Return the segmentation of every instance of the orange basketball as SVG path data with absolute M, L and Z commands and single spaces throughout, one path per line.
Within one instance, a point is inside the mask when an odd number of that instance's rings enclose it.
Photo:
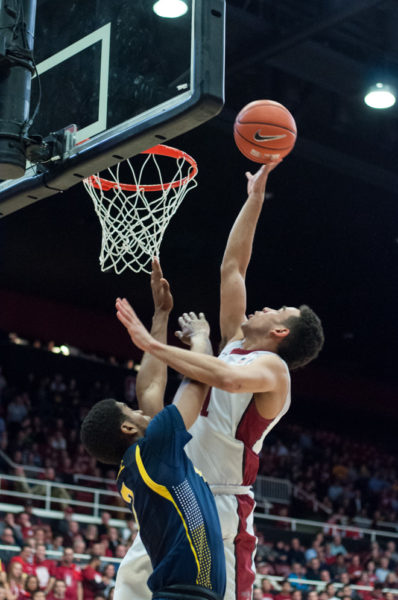
M 285 157 L 293 148 L 296 141 L 297 131 L 295 120 L 289 110 L 280 103 L 270 100 L 258 100 L 247 104 L 237 115 L 234 125 L 234 139 L 240 151 L 252 161 L 265 164 Z

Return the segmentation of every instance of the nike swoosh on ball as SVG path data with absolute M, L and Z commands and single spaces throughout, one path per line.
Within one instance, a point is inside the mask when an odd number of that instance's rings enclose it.
M 254 138 L 257 141 L 267 141 L 281 139 L 287 136 L 285 135 L 287 134 L 275 135 L 267 135 L 265 136 L 261 135 L 259 131 L 256 131 Z

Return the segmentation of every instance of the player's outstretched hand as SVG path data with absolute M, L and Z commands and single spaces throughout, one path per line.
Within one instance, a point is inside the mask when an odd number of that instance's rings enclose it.
M 148 351 L 154 339 L 144 326 L 127 300 L 123 299 L 117 298 L 116 303 L 117 317 L 126 328 L 134 344 L 142 350 L 144 351 Z
M 185 313 L 177 320 L 181 329 L 175 332 L 175 335 L 184 343 L 190 346 L 192 345 L 192 341 L 195 336 L 202 336 L 208 338 L 210 333 L 210 327 L 203 313 L 199 313 L 199 317 L 193 312 Z
M 261 167 L 254 175 L 250 172 L 246 172 L 245 174 L 248 181 L 247 186 L 247 192 L 249 197 L 252 194 L 264 194 L 267 178 L 270 172 L 280 163 L 282 159 L 269 163 L 261 166 Z
M 163 312 L 170 313 L 173 307 L 173 299 L 168 281 L 163 277 L 163 273 L 158 258 L 154 258 L 152 262 L 151 281 L 151 287 L 155 310 L 155 312 Z

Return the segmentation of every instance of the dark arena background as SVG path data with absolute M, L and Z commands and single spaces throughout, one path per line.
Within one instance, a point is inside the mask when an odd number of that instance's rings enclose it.
M 228 232 L 246 197 L 245 171 L 258 168 L 239 153 L 232 135 L 234 118 L 243 106 L 254 99 L 271 98 L 288 107 L 297 122 L 298 136 L 295 148 L 271 174 L 247 278 L 248 312 L 265 306 L 309 304 L 322 318 L 326 342 L 320 357 L 308 367 L 292 374 L 292 407 L 264 442 L 256 485 L 257 575 L 256 600 L 336 600 L 393 600 L 398 594 L 398 462 L 397 455 L 398 388 L 397 371 L 398 339 L 397 295 L 398 291 L 398 105 L 379 111 L 363 103 L 368 88 L 380 82 L 398 90 L 398 3 L 394 0 L 230 0 L 226 9 L 225 106 L 217 117 L 169 142 L 194 156 L 199 166 L 198 187 L 189 192 L 166 231 L 159 258 L 175 298 L 170 322 L 169 343 L 180 344 L 173 334 L 182 311 L 203 311 L 210 322 L 214 350 L 218 345 L 219 269 Z M 54 598 L 74 600 L 112 599 L 116 570 L 138 530 L 117 494 L 114 471 L 90 459 L 79 441 L 79 425 L 93 403 L 110 396 L 136 406 L 135 380 L 142 358 L 115 317 L 114 300 L 119 296 L 128 298 L 146 325 L 151 323 L 152 304 L 148 274 L 101 272 L 98 262 L 102 234 L 90 199 L 81 184 L 0 219 L 0 600 L 31 598 L 36 585 L 47 592 L 50 578 L 62 579 L 71 562 L 75 565 L 74 577 Z M 166 400 L 170 402 L 181 378 L 170 369 Z M 100 563 L 86 569 L 92 553 L 101 555 Z M 26 580 L 16 573 L 12 564 L 21 563 Z

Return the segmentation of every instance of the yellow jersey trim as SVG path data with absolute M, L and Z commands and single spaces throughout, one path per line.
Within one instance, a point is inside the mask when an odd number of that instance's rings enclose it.
M 148 474 L 143 464 L 139 446 L 137 443 L 135 455 L 137 466 L 140 474 L 144 482 L 152 491 L 170 501 L 174 506 L 181 519 L 196 563 L 198 572 L 196 581 L 197 585 L 200 573 L 200 565 L 197 554 L 195 549 L 184 518 L 180 510 L 169 491 L 166 487 L 153 481 Z

